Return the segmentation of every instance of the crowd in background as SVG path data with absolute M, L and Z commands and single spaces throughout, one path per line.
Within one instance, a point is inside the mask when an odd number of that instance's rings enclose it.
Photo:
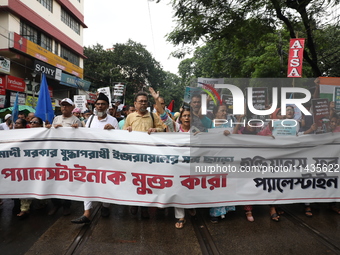
M 0 125 L 0 130 L 31 128 L 52 128 L 67 127 L 82 128 L 80 127 L 107 129 L 122 129 L 130 131 L 157 132 L 181 132 L 190 133 L 205 132 L 211 128 L 223 128 L 226 136 L 235 134 L 272 136 L 273 127 L 270 122 L 259 128 L 249 125 L 231 125 L 231 120 L 241 123 L 248 116 L 244 115 L 233 116 L 226 104 L 218 104 L 206 115 L 201 115 L 201 95 L 195 93 L 191 98 L 190 103 L 183 104 L 179 112 L 171 113 L 167 108 L 163 97 L 149 87 L 150 94 L 143 92 L 137 93 L 133 104 L 120 107 L 118 103 L 112 104 L 106 95 L 99 93 L 94 105 L 93 111 L 88 109 L 83 111 L 75 106 L 74 102 L 68 97 L 60 101 L 61 114 L 55 117 L 52 123 L 44 123 L 42 119 L 31 113 L 27 115 L 21 111 L 13 123 L 11 114 L 7 114 Z M 28 217 L 32 199 L 14 199 L 14 205 L 13 212 L 20 218 Z M 297 134 L 302 135 L 315 133 L 317 127 L 310 116 L 303 116 L 298 120 L 299 126 Z M 210 219 L 212 223 L 217 223 L 226 216 L 228 212 L 235 211 L 235 206 L 225 206 L 210 208 Z M 71 200 L 52 199 L 52 208 L 48 211 L 49 216 L 55 214 L 59 208 L 63 208 L 63 215 L 70 215 Z M 330 132 L 340 132 L 340 120 L 334 109 L 334 102 L 330 102 Z M 71 222 L 79 224 L 91 222 L 91 213 L 92 203 L 84 200 L 84 214 Z M 275 110 L 269 119 L 294 119 L 294 107 L 287 106 L 286 115 L 282 117 L 280 108 Z M 176 228 L 183 228 L 185 222 L 185 210 L 181 208 L 175 208 Z M 269 205 L 270 219 L 277 222 L 284 211 L 277 206 Z M 246 218 L 250 223 L 254 221 L 251 204 L 243 207 Z M 313 216 L 311 205 L 306 202 L 304 212 L 307 217 Z M 109 205 L 103 203 L 101 212 L 103 217 L 109 216 Z M 140 207 L 142 218 L 149 218 L 148 207 Z M 340 211 L 333 202 L 329 207 L 339 215 Z M 130 212 L 135 215 L 138 211 L 139 207 L 131 207 Z M 220 123 L 212 121 L 216 119 L 229 121 Z M 38 205 L 42 207 L 46 206 L 45 200 Z M 189 210 L 190 215 L 195 215 L 195 210 Z M 306 108 L 310 109 L 310 104 L 306 104 Z M 151 97 L 154 102 L 150 103 Z

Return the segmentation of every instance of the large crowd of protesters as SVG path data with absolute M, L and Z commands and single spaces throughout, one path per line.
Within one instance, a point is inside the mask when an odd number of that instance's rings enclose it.
M 53 123 L 46 123 L 40 118 L 31 113 L 27 115 L 20 111 L 14 123 L 12 120 L 13 116 L 9 114 L 3 117 L 3 122 L 0 126 L 0 130 L 31 128 L 57 128 L 62 127 L 85 128 L 97 128 L 105 130 L 118 129 L 124 129 L 130 132 L 139 131 L 150 133 L 157 132 L 179 132 L 190 133 L 205 132 L 211 128 L 223 128 L 225 136 L 234 135 L 253 135 L 272 136 L 273 127 L 270 122 L 258 129 L 252 125 L 239 125 L 248 116 L 244 115 L 233 116 L 229 111 L 227 104 L 216 105 L 213 110 L 206 115 L 201 115 L 201 94 L 192 95 L 190 102 L 181 106 L 180 112 L 172 113 L 167 109 L 163 96 L 149 87 L 149 93 L 139 92 L 135 95 L 134 104 L 121 106 L 120 103 L 112 104 L 106 95 L 99 93 L 95 102 L 93 110 L 89 108 L 83 111 L 75 106 L 74 102 L 68 97 L 60 101 L 61 115 L 55 116 Z M 22 219 L 29 215 L 32 199 L 14 199 L 13 214 Z M 62 208 L 64 216 L 71 214 L 71 200 L 51 199 L 48 215 L 52 215 Z M 299 127 L 296 133 L 300 135 L 316 133 L 317 126 L 309 116 L 303 116 L 298 121 Z M 227 213 L 236 210 L 235 206 L 228 206 L 210 208 L 210 221 L 215 224 L 225 217 Z M 334 102 L 330 102 L 329 132 L 340 132 L 340 119 L 334 110 Z M 84 214 L 73 220 L 72 223 L 79 224 L 91 223 L 91 217 L 92 201 L 84 201 Z M 287 105 L 285 117 L 281 115 L 281 109 L 277 108 L 269 119 L 294 119 L 294 107 Z M 175 227 L 179 229 L 184 228 L 186 209 L 175 207 L 174 211 L 176 220 Z M 270 219 L 276 222 L 280 221 L 280 217 L 284 212 L 280 207 L 268 204 Z M 130 206 L 130 213 L 134 215 L 140 211 L 142 218 L 149 218 L 148 207 Z M 246 221 L 253 222 L 252 205 L 244 205 Z M 109 204 L 102 203 L 101 212 L 102 217 L 108 217 L 110 213 Z M 304 214 L 309 217 L 313 216 L 312 207 L 307 202 L 304 206 Z M 329 206 L 335 213 L 340 214 L 340 209 L 332 202 Z M 214 119 L 235 121 L 236 125 L 231 125 L 229 121 L 219 123 L 213 121 Z M 44 208 L 48 204 L 46 200 L 40 200 L 38 208 Z M 193 216 L 197 212 L 191 208 L 188 213 Z M 311 105 L 305 104 L 308 109 Z M 313 97 L 318 97 L 316 92 Z M 151 98 L 154 105 L 150 104 Z M 0 200 L 0 205 L 4 202 Z

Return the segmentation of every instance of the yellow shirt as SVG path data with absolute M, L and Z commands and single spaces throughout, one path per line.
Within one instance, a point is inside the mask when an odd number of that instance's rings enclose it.
M 125 129 L 130 126 L 131 126 L 133 131 L 139 131 L 146 132 L 151 128 L 156 128 L 157 132 L 163 132 L 164 130 L 163 126 L 161 121 L 157 115 L 153 114 L 154 118 L 154 123 L 152 123 L 152 118 L 149 112 L 148 111 L 145 115 L 141 115 L 136 112 L 135 112 L 128 115 L 125 121 L 123 129 Z

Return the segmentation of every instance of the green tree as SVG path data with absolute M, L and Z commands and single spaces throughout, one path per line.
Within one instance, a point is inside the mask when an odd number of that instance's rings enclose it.
M 88 58 L 84 61 L 84 76 L 92 82 L 91 88 L 95 90 L 100 87 L 111 86 L 116 82 L 121 82 L 127 85 L 126 98 L 128 103 L 133 103 L 134 94 L 148 86 L 152 86 L 158 91 L 163 85 L 166 79 L 166 75 L 161 66 L 144 47 L 144 46 L 131 40 L 124 44 L 114 44 L 112 50 L 104 50 L 102 45 L 98 44 L 92 47 L 84 47 L 84 53 Z
M 165 76 L 166 74 L 165 79 L 163 85 L 159 87 L 160 95 L 163 96 L 166 104 L 167 105 L 173 100 L 175 101 L 174 110 L 174 111 L 178 111 L 181 106 L 183 102 L 184 97 L 185 85 L 182 83 L 180 78 L 175 74 L 166 71 Z
M 338 24 L 334 25 L 326 25 L 323 29 L 319 29 L 315 31 L 315 40 L 320 63 L 320 68 L 323 74 L 324 75 L 334 77 L 340 77 L 340 56 L 339 58 L 340 52 L 340 28 Z
M 325 9 L 339 4 L 339 0 L 327 0 L 323 1 L 311 0 L 243 0 L 233 1 L 211 0 L 172 0 L 172 5 L 175 11 L 175 16 L 177 20 L 177 26 L 168 36 L 168 40 L 176 45 L 183 44 L 195 44 L 202 40 L 206 42 L 214 42 L 224 39 L 229 43 L 232 42 L 231 46 L 236 46 L 238 58 L 244 51 L 244 56 L 248 56 L 249 48 L 253 50 L 254 42 L 258 42 L 257 38 L 262 38 L 263 35 L 273 33 L 280 29 L 284 29 L 288 33 L 290 38 L 296 38 L 296 34 L 306 38 L 306 45 L 304 53 L 304 59 L 309 65 L 313 76 L 320 76 L 322 73 L 319 57 L 318 48 L 316 44 L 315 31 L 320 28 L 321 22 L 325 14 Z M 275 48 L 267 48 L 267 55 Z M 285 44 L 288 44 L 288 38 L 282 38 L 286 39 Z M 251 58 L 250 62 L 257 59 Z M 266 72 L 257 75 L 262 76 Z

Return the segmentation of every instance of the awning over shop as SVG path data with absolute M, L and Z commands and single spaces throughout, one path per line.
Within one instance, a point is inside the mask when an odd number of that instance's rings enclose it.
M 62 74 L 60 84 L 71 87 L 81 89 L 85 91 L 88 91 L 90 87 L 91 83 L 91 82 L 81 79 L 75 76 L 70 75 L 63 73 Z

